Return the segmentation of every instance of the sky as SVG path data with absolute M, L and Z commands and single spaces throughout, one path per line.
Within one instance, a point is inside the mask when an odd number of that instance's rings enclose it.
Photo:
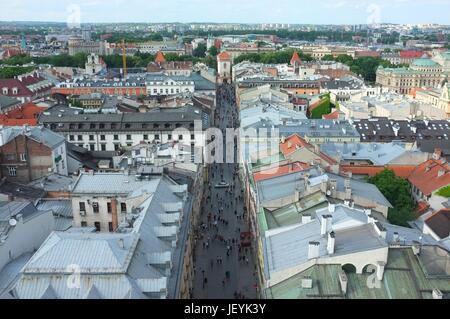
M 297 24 L 350 24 L 391 23 L 414 24 L 427 23 L 450 24 L 450 0 L 315 0 L 159 0 L 8 0 L 0 0 L 0 21 L 30 21 L 98 23 L 139 22 L 157 23 L 162 22 L 211 22 L 234 23 L 274 23 Z

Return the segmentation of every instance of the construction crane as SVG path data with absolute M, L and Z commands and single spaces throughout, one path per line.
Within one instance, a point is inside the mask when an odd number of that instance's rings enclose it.
M 123 39 L 122 42 L 122 51 L 123 69 L 123 78 L 126 79 L 127 75 L 127 67 L 126 54 L 126 50 L 125 39 Z

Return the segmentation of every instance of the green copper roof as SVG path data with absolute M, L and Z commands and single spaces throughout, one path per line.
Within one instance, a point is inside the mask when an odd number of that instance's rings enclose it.
M 413 65 L 417 66 L 430 67 L 438 66 L 438 63 L 437 63 L 432 60 L 428 58 L 421 58 L 419 59 L 415 59 L 413 63 Z

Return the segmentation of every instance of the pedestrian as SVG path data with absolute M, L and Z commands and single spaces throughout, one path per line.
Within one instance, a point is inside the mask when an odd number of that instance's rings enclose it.
M 247 256 L 246 260 L 247 266 L 249 264 L 249 260 Z

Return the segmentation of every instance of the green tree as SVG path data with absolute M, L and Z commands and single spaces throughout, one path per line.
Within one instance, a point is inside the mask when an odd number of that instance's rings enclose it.
M 202 43 L 201 42 L 193 52 L 193 56 L 195 57 L 199 57 L 201 58 L 205 57 L 207 49 L 206 48 L 206 44 Z
M 209 55 L 213 57 L 216 57 L 218 55 L 219 51 L 215 46 L 212 46 L 208 51 Z
M 407 222 L 413 220 L 414 216 L 413 212 L 415 207 L 413 200 L 411 198 L 411 187 L 408 181 L 402 178 L 396 176 L 392 170 L 385 169 L 378 174 L 368 179 L 368 182 L 376 185 L 381 192 L 388 200 L 392 204 L 393 208 L 389 208 L 388 219 L 392 224 L 403 226 L 408 226 Z
M 10 66 L 8 67 L 4 67 L 0 68 L 0 79 L 10 79 L 15 77 L 16 76 L 28 73 L 34 70 L 34 67 L 16 67 Z
M 333 61 L 335 60 L 333 56 L 329 54 L 325 55 L 322 57 L 323 62 L 324 61 Z

